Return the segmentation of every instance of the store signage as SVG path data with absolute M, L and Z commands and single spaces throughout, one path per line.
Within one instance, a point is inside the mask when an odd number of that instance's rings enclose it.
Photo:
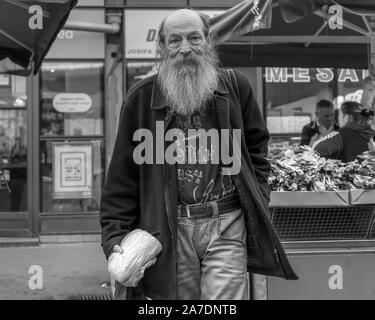
M 93 103 L 91 98 L 88 94 L 82 93 L 62 93 L 55 96 L 53 100 L 53 106 L 56 111 L 63 113 L 83 113 L 89 111 L 92 107 Z
M 78 7 L 82 6 L 91 7 L 104 7 L 105 5 L 104 0 L 78 0 Z
M 332 68 L 318 68 L 314 69 L 304 68 L 297 68 L 275 67 L 270 68 L 266 68 L 265 73 L 265 81 L 268 83 L 286 83 L 290 82 L 299 83 L 308 83 L 315 79 L 320 82 L 324 83 L 328 83 L 334 80 L 335 73 Z M 352 69 L 338 69 L 338 82 L 352 82 L 357 83 L 366 78 L 369 74 L 368 70 L 360 70 L 360 71 Z
M 173 10 L 125 10 L 125 24 L 124 22 L 125 30 L 125 54 L 127 59 L 155 59 L 156 55 L 156 44 L 158 29 L 161 22 L 169 13 L 173 12 Z M 202 11 L 210 17 L 223 13 L 223 10 Z
M 90 32 L 66 30 L 62 29 L 59 33 L 48 54 L 46 58 L 51 59 L 105 59 L 105 34 L 98 32 Z M 73 9 L 69 16 L 68 22 L 74 21 L 78 22 L 97 23 L 101 24 L 105 23 L 105 13 L 104 9 Z
M 53 199 L 73 199 L 92 198 L 92 193 L 93 169 L 92 144 L 88 143 L 73 143 L 69 144 L 63 143 L 53 143 Z
M 362 103 L 362 101 L 364 90 L 362 89 L 360 89 L 353 92 L 351 92 L 345 95 L 340 95 L 335 98 L 333 102 L 335 104 L 333 105 L 341 106 L 342 103 L 346 101 L 354 101 L 360 103 Z
M 61 30 L 58 35 L 57 38 L 60 39 L 73 39 L 74 37 L 74 31 L 72 30 Z

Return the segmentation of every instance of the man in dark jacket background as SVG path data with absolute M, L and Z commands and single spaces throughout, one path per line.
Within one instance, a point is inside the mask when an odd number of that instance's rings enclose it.
M 269 135 L 251 88 L 245 76 L 237 71 L 230 73 L 218 68 L 218 62 L 210 34 L 208 17 L 192 10 L 182 9 L 171 14 L 162 22 L 159 32 L 159 47 L 162 58 L 158 74 L 143 80 L 131 89 L 123 106 L 115 147 L 103 190 L 100 215 L 102 230 L 102 246 L 107 258 L 114 252 L 123 252 L 119 245 L 126 234 L 137 228 L 147 231 L 161 242 L 163 249 L 154 265 L 145 270 L 144 276 L 136 288 L 129 290 L 128 298 L 173 299 L 248 299 L 247 271 L 291 279 L 297 278 L 290 265 L 278 238 L 269 220 L 268 205 L 270 194 L 267 178 L 271 168 L 266 158 Z M 171 155 L 171 146 L 177 156 L 174 162 L 166 161 L 167 154 Z M 233 150 L 231 162 L 223 156 L 227 150 Z M 210 143 L 201 145 L 201 137 L 210 136 Z M 150 132 L 151 141 L 147 139 Z
M 335 122 L 335 113 L 334 106 L 331 101 L 325 100 L 319 100 L 316 106 L 316 116 L 315 120 L 304 126 L 302 130 L 301 139 L 300 145 L 307 145 L 311 147 L 314 143 L 314 142 L 327 135 L 334 131 L 338 131 L 339 127 Z

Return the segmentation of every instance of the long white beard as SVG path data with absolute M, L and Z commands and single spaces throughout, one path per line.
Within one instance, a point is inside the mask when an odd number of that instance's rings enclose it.
M 219 80 L 216 64 L 217 58 L 212 52 L 208 55 L 207 53 L 200 57 L 199 62 L 194 63 L 190 61 L 184 63 L 177 58 L 172 59 L 164 58 L 159 67 L 158 78 L 162 91 L 166 98 L 166 101 L 174 112 L 183 116 L 190 115 L 197 111 L 203 111 L 207 108 L 207 103 L 213 98 L 214 92 L 217 88 Z

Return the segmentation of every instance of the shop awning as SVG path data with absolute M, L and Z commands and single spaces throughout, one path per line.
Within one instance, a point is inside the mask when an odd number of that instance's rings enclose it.
M 31 1 L 27 0 L 0 0 L 0 73 L 22 75 L 26 76 L 37 72 L 44 58 L 55 39 L 67 20 L 70 12 L 77 3 L 77 0 L 35 0 Z
M 224 66 L 260 66 L 321 67 L 368 68 L 370 53 L 375 51 L 375 47 L 371 45 L 371 40 L 374 36 L 375 0 L 339 0 L 335 1 L 319 0 L 273 0 L 272 7 L 272 22 L 270 28 L 256 30 L 239 37 L 232 37 L 220 46 L 221 56 Z M 342 10 L 342 28 L 331 28 L 330 19 L 334 19 L 329 5 L 339 5 Z
M 310 15 L 319 10 L 325 6 L 339 5 L 343 7 L 347 12 L 358 15 L 375 15 L 375 2 L 372 0 L 306 0 L 278 0 L 280 7 L 281 12 L 283 17 L 286 22 L 294 22 L 300 19 L 302 19 Z
M 240 45 L 236 44 L 226 44 L 219 47 L 221 62 L 224 67 L 299 67 L 314 68 L 318 67 L 325 68 L 337 68 L 368 69 L 368 57 L 367 53 L 368 47 L 366 44 L 311 44 L 308 48 L 303 44 L 284 44 L 255 45 L 245 44 Z

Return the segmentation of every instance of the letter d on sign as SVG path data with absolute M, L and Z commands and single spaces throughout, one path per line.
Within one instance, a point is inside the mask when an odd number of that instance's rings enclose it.
M 334 274 L 329 278 L 328 285 L 331 290 L 342 290 L 343 288 L 343 271 L 341 266 L 337 265 L 331 265 L 329 269 L 329 274 Z
M 42 290 L 43 288 L 43 272 L 42 267 L 41 267 L 37 265 L 34 265 L 29 268 L 28 273 L 31 274 L 28 283 L 30 290 Z

